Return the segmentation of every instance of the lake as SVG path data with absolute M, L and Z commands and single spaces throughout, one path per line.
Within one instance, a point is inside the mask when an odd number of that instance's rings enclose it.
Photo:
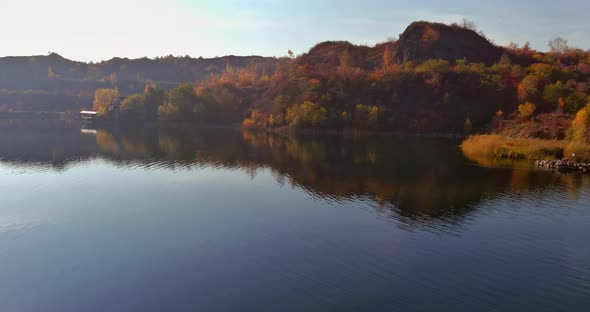
M 587 311 L 590 303 L 590 177 L 537 170 L 523 163 L 514 166 L 464 158 L 456 140 L 442 139 L 331 135 L 299 137 L 224 129 L 82 129 L 78 123 L 1 120 L 0 133 L 0 311 L 91 311 L 534 311 Z

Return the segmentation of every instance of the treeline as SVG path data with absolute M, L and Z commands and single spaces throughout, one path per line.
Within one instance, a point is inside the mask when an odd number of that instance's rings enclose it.
M 151 122 L 160 121 L 183 122 L 187 123 L 198 122 L 236 123 L 241 121 L 242 113 L 247 109 L 241 105 L 239 98 L 224 88 L 216 89 L 209 89 L 201 88 L 189 83 L 184 83 L 170 90 L 165 90 L 149 82 L 145 87 L 143 93 L 137 93 L 129 95 L 122 100 L 120 106 L 120 119 L 127 121 L 146 121 Z M 96 90 L 92 108 L 97 111 L 99 116 L 107 119 L 111 118 L 107 111 L 112 103 L 121 96 L 118 88 L 104 88 Z
M 193 84 L 184 84 L 167 91 L 149 83 L 143 93 L 127 97 L 122 106 L 122 117 L 129 119 L 161 120 L 191 122 L 210 122 L 241 123 L 244 128 L 346 128 L 419 132 L 468 132 L 481 130 L 490 125 L 494 128 L 509 118 L 521 122 L 532 120 L 539 114 L 557 112 L 572 116 L 587 105 L 590 88 L 590 53 L 569 47 L 566 41 L 560 38 L 551 41 L 548 54 L 535 51 L 527 44 L 520 46 L 512 44 L 507 47 L 496 47 L 468 27 L 420 22 L 410 25 L 398 42 L 388 42 L 371 47 L 356 46 L 346 42 L 328 42 L 319 44 L 304 55 L 268 60 L 251 61 L 247 66 L 236 67 L 229 64 L 221 71 Z M 458 47 L 477 46 L 477 55 Z M 422 59 L 430 55 L 441 55 L 445 58 Z M 428 49 L 434 45 L 443 49 L 434 51 Z M 464 55 L 474 55 L 468 60 Z
M 390 62 L 387 50 L 383 56 L 382 66 L 369 70 L 358 67 L 346 51 L 341 54 L 339 66 L 329 66 L 301 64 L 298 59 L 281 59 L 275 66 L 260 66 L 255 63 L 243 68 L 227 67 L 223 72 L 197 84 L 184 84 L 167 92 L 149 83 L 144 93 L 129 96 L 122 104 L 122 117 L 135 119 L 219 122 L 241 122 L 244 127 L 273 128 L 287 126 L 298 128 L 355 128 L 375 130 L 458 131 L 481 127 L 493 119 L 514 117 L 528 120 L 538 113 L 557 111 L 574 114 L 588 103 L 590 61 L 588 53 L 576 51 L 566 54 L 542 54 L 522 48 L 519 53 L 528 53 L 535 62 L 529 66 L 514 64 L 506 54 L 497 63 L 490 66 L 461 59 L 453 64 L 445 60 L 429 60 L 416 64 L 409 62 L 398 64 Z
M 156 81 L 159 87 L 168 90 L 185 81 L 192 82 L 205 79 L 210 75 L 222 72 L 227 65 L 237 68 L 245 66 L 252 62 L 274 62 L 275 58 L 266 58 L 255 56 L 228 56 L 212 58 L 195 58 L 187 56 L 172 56 L 134 59 L 116 58 L 96 63 L 79 62 L 66 59 L 55 53 L 47 55 L 12 57 L 0 57 L 0 112 L 23 111 L 43 111 L 60 112 L 69 111 L 76 112 L 89 106 L 96 89 L 103 88 L 118 88 L 123 95 L 141 92 L 148 81 Z

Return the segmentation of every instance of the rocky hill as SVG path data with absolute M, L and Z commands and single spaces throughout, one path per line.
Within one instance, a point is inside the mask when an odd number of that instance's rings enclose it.
M 418 62 L 430 59 L 442 59 L 452 62 L 464 58 L 471 62 L 482 62 L 488 65 L 497 62 L 506 51 L 502 48 L 495 46 L 482 36 L 473 30 L 454 25 L 450 26 L 445 24 L 424 22 L 414 22 L 401 34 L 396 46 L 396 51 L 395 56 L 396 62 L 401 63 L 409 61 Z
M 490 65 L 499 61 L 505 53 L 513 62 L 524 65 L 530 65 L 532 60 L 521 55 L 516 55 L 504 48 L 496 46 L 478 32 L 456 25 L 448 25 L 439 23 L 423 22 L 413 22 L 399 37 L 398 41 L 381 43 L 372 47 L 360 45 L 355 45 L 345 41 L 329 41 L 318 44 L 312 48 L 298 59 L 299 64 L 339 66 L 344 58 L 353 65 L 366 69 L 371 69 L 382 66 L 384 50 L 388 49 L 392 54 L 395 63 L 400 64 L 407 62 L 419 63 L 429 59 L 442 59 L 448 61 L 452 64 L 461 59 L 466 59 L 470 62 L 484 63 Z

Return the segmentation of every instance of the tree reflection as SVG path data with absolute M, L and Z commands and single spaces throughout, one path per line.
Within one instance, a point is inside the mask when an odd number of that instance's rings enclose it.
M 484 162 L 482 166 L 472 159 L 465 158 L 457 146 L 459 142 L 441 139 L 401 138 L 386 136 L 359 137 L 339 135 L 327 135 L 307 137 L 289 136 L 260 132 L 246 132 L 230 129 L 99 129 L 95 132 L 81 132 L 77 125 L 57 124 L 40 125 L 34 124 L 8 124 L 0 122 L 0 155 L 2 162 L 23 167 L 42 167 L 57 170 L 65 170 L 69 164 L 99 157 L 118 166 L 153 166 L 173 168 L 192 166 L 206 166 L 235 169 L 253 172 L 260 168 L 269 168 L 279 183 L 288 183 L 301 188 L 316 197 L 340 201 L 361 199 L 370 200 L 379 210 L 388 211 L 398 217 L 418 220 L 431 219 L 457 220 L 468 215 L 477 203 L 500 192 L 537 190 L 558 184 L 567 188 L 575 195 L 584 183 L 581 176 L 556 174 L 533 170 L 529 167 L 491 168 L 490 162 Z

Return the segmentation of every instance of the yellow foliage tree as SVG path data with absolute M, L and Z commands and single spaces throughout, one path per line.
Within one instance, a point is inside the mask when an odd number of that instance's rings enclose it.
M 383 69 L 386 71 L 390 70 L 394 64 L 394 54 L 389 47 L 389 45 L 386 45 L 385 48 L 383 56 Z
M 590 104 L 584 108 L 578 111 L 569 131 L 569 135 L 572 142 L 579 143 L 585 143 L 590 142 L 589 138 L 590 136 L 588 132 L 588 127 L 590 124 Z
M 536 109 L 536 105 L 532 103 L 528 102 L 525 103 L 520 105 L 519 104 L 518 109 L 520 118 L 524 120 L 529 120 L 533 116 Z
M 328 113 L 327 109 L 315 103 L 309 101 L 305 101 L 304 103 L 299 105 L 295 105 L 288 109 L 286 119 L 290 126 L 295 127 L 319 127 L 324 126 L 328 120 Z
M 116 99 L 120 97 L 120 94 L 118 88 L 103 88 L 95 90 L 95 97 L 93 103 L 93 109 L 98 112 L 98 116 L 104 116 L 109 105 L 111 105 Z

